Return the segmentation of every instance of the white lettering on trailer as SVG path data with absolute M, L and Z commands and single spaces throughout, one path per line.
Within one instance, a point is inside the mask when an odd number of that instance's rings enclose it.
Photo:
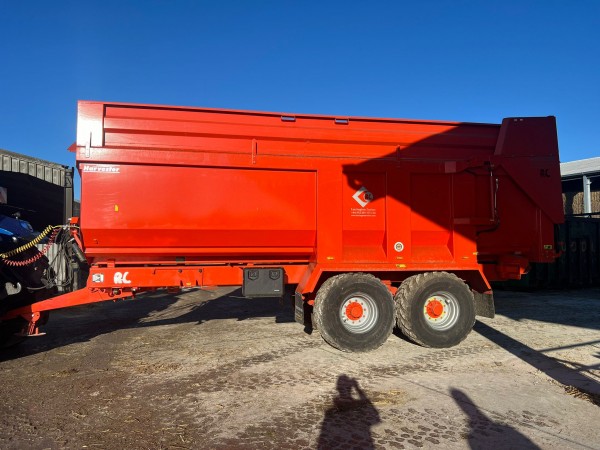
M 92 173 L 120 173 L 120 167 L 118 166 L 92 165 L 94 164 L 84 164 L 83 167 L 83 172 Z
M 125 272 L 123 273 L 119 272 L 115 272 L 114 277 L 114 283 L 117 284 L 131 284 L 131 281 L 127 279 L 129 272 Z

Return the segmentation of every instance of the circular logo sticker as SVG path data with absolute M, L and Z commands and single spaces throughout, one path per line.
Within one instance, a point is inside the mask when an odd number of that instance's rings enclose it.
M 394 245 L 394 250 L 397 252 L 402 252 L 404 248 L 404 246 L 402 242 L 396 242 Z

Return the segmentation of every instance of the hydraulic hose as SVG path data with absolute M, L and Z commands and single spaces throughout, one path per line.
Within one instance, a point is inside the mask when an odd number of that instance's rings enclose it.
M 0 261 L 9 266 L 20 267 L 28 265 L 33 263 L 39 259 L 48 251 L 62 228 L 62 226 L 52 226 L 50 225 L 43 230 L 38 236 L 26 244 L 4 253 L 0 254 Z M 9 260 L 8 258 L 16 255 L 34 247 L 46 237 L 50 232 L 52 232 L 47 243 L 40 252 L 39 252 L 34 256 L 26 260 L 18 261 Z

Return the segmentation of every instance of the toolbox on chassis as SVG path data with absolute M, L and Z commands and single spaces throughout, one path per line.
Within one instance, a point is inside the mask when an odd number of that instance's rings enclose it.
M 247 297 L 282 296 L 286 286 L 292 286 L 297 321 L 314 325 L 329 344 L 346 351 L 366 351 L 380 346 L 389 336 L 395 324 L 412 340 L 425 346 L 446 347 L 457 344 L 469 334 L 477 314 L 493 316 L 493 300 L 489 280 L 519 279 L 531 262 L 553 262 L 556 256 L 554 227 L 563 221 L 557 137 L 554 117 L 506 118 L 499 124 L 465 123 L 288 114 L 79 101 L 77 141 L 73 146 L 82 183 L 81 216 L 66 227 L 84 254 L 71 252 L 90 265 L 87 287 L 10 311 L 1 320 L 19 317 L 28 320 L 27 333 L 33 334 L 49 310 L 98 301 L 122 299 L 151 289 L 241 285 Z

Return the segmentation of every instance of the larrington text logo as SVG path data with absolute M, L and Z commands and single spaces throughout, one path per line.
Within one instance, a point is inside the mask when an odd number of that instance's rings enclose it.
M 363 186 L 352 196 L 355 201 L 363 208 L 373 200 L 373 194 L 369 191 Z

